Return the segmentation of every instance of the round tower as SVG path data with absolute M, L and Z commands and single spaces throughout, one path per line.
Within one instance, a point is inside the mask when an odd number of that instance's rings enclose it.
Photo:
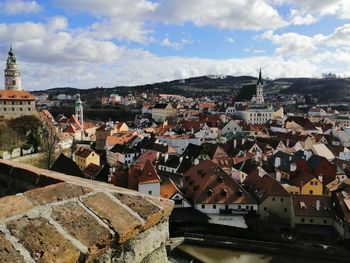
M 4 70 L 5 74 L 5 90 L 13 90 L 22 91 L 21 80 L 19 66 L 16 62 L 16 57 L 11 45 L 9 52 L 8 51 L 8 56 L 6 64 L 6 69 Z
M 83 140 L 84 130 L 83 113 L 83 108 L 82 103 L 79 92 L 76 96 L 77 99 L 75 103 L 75 116 L 78 121 L 80 125 L 81 135 L 81 140 Z

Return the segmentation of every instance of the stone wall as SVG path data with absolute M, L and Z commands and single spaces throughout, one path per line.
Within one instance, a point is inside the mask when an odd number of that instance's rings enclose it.
M 168 262 L 165 250 L 165 242 L 168 237 L 168 218 L 173 208 L 173 202 L 169 200 L 145 195 L 132 191 L 107 184 L 70 176 L 7 161 L 0 161 L 0 172 L 3 180 L 14 181 L 29 185 L 35 189 L 0 198 L 0 262 L 130 262 L 140 263 L 157 262 Z

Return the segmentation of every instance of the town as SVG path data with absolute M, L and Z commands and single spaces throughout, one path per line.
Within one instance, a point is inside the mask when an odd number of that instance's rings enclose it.
M 133 119 L 111 119 L 104 121 L 91 119 L 84 116 L 84 102 L 79 93 L 73 95 L 63 94 L 52 96 L 45 92 L 36 96 L 22 89 L 19 64 L 11 47 L 6 63 L 5 76 L 5 89 L 0 91 L 0 114 L 3 125 L 12 125 L 17 118 L 24 122 L 37 122 L 36 130 L 26 131 L 23 138 L 13 143 L 3 132 L 0 152 L 2 159 L 36 164 L 35 159 L 44 159 L 36 165 L 56 172 L 106 183 L 154 196 L 172 200 L 176 206 L 170 216 L 170 228 L 176 236 L 185 233 L 217 234 L 220 229 L 240 229 L 258 233 L 271 233 L 271 238 L 276 235 L 290 243 L 309 236 L 307 241 L 324 240 L 327 244 L 346 243 L 350 236 L 350 114 L 331 107 L 312 106 L 305 112 L 285 112 L 283 101 L 277 101 L 270 96 L 265 99 L 263 68 L 250 84 L 254 86 L 254 96 L 245 100 L 236 100 L 237 95 L 228 97 L 224 95 L 188 97 L 178 94 L 157 94 L 137 93 L 121 96 L 115 92 L 99 98 L 101 105 L 122 105 L 134 111 Z M 71 115 L 60 114 L 52 115 L 49 107 L 58 106 L 57 101 L 64 101 L 75 108 Z M 188 230 L 195 225 L 200 228 L 199 232 Z M 2 196 L 12 193 L 7 189 Z

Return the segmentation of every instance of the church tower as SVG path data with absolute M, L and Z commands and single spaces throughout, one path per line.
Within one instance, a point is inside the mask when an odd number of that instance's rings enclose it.
M 16 57 L 11 45 L 9 52 L 8 51 L 8 56 L 6 64 L 6 69 L 4 70 L 5 74 L 5 90 L 11 90 L 22 91 L 21 80 L 19 68 L 19 66 L 16 62 Z
M 81 140 L 83 140 L 84 136 L 84 130 L 83 113 L 83 109 L 82 102 L 80 98 L 80 94 L 79 93 L 76 95 L 77 99 L 75 103 L 75 116 L 78 121 L 80 124 L 81 136 Z
M 260 67 L 258 82 L 257 80 L 256 93 L 255 102 L 258 104 L 264 104 L 263 89 L 263 83 L 261 69 Z

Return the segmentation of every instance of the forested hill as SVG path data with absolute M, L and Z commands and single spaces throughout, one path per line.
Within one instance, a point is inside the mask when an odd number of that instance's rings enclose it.
M 240 76 L 236 77 L 230 76 L 203 76 L 191 78 L 169 81 L 143 85 L 133 86 L 99 87 L 84 89 L 78 89 L 70 87 L 48 89 L 34 92 L 36 95 L 47 91 L 50 95 L 67 94 L 75 95 L 78 91 L 84 96 L 92 96 L 96 97 L 107 96 L 113 92 L 123 95 L 137 91 L 138 92 L 169 93 L 187 95 L 192 95 L 198 93 L 216 94 L 229 93 L 237 93 L 241 87 L 251 89 L 257 78 L 249 76 Z M 337 78 L 333 79 L 307 78 L 280 78 L 282 79 L 269 80 L 265 81 L 265 88 L 267 91 L 275 89 L 282 93 L 289 94 L 309 95 L 319 99 L 320 102 L 348 100 L 350 95 L 350 80 Z

